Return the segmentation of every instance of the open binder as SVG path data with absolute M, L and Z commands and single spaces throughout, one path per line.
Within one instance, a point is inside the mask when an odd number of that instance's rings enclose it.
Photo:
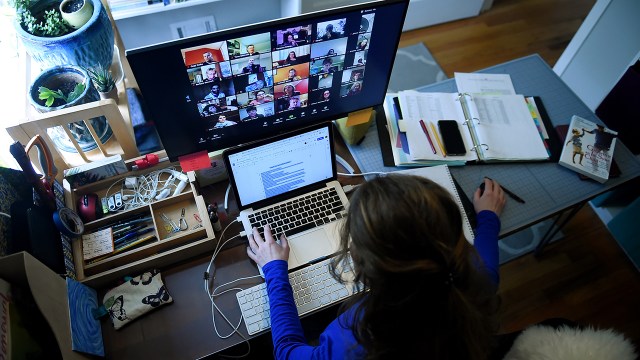
M 556 135 L 545 130 L 551 125 L 545 126 L 539 115 L 535 115 L 536 104 L 529 101 L 522 95 L 482 95 L 462 93 L 426 93 L 409 90 L 398 93 L 398 99 L 403 115 L 403 121 L 411 160 L 439 160 L 446 161 L 459 160 L 471 162 L 522 161 L 547 161 L 553 158 L 552 150 L 547 137 Z M 457 156 L 446 156 L 438 146 L 435 151 L 430 147 L 426 131 L 432 139 L 439 139 L 442 135 L 434 130 L 438 120 L 455 120 L 458 124 L 467 151 L 465 155 Z M 429 125 L 425 129 L 420 125 L 421 120 Z

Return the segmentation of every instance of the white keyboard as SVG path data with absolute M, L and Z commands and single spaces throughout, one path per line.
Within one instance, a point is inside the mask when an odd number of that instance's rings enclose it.
M 331 259 L 327 259 L 289 273 L 289 281 L 292 286 L 299 317 L 303 315 L 318 309 L 345 299 L 357 291 L 356 286 L 352 283 L 341 284 L 334 279 L 330 273 L 328 266 Z M 236 294 L 248 332 L 251 335 L 270 328 L 270 315 L 269 304 L 265 282 L 241 291 Z M 343 278 L 350 280 L 354 278 L 350 263 L 343 271 Z

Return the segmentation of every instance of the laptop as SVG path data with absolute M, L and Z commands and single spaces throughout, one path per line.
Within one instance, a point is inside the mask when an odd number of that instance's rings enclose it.
M 269 224 L 278 239 L 282 233 L 286 234 L 290 246 L 289 269 L 293 269 L 328 257 L 337 252 L 339 243 L 339 229 L 348 208 L 348 199 L 337 178 L 334 143 L 333 126 L 331 122 L 326 122 L 269 138 L 231 148 L 224 151 L 223 156 L 233 191 L 240 211 L 239 218 L 247 235 L 252 233 L 252 226 L 257 227 L 262 234 L 264 224 Z

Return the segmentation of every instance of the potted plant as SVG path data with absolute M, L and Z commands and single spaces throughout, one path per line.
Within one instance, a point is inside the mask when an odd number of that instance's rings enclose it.
M 88 72 L 80 66 L 58 66 L 45 70 L 33 82 L 29 91 L 29 101 L 38 112 L 44 113 L 99 100 L 100 96 L 94 87 Z M 96 149 L 97 145 L 87 127 L 83 121 L 67 124 L 67 127 L 84 152 Z M 77 152 L 62 126 L 47 128 L 47 133 L 58 149 L 68 152 Z M 99 117 L 88 120 L 89 121 L 103 144 L 112 136 L 112 131 L 104 117 Z
M 80 28 L 89 21 L 93 13 L 93 4 L 88 0 L 63 0 L 60 4 L 59 9 L 63 19 L 72 27 L 75 29 L 79 29 Z
M 87 22 L 83 25 L 76 29 L 63 19 L 60 9 L 61 0 L 12 0 L 17 15 L 14 24 L 18 36 L 26 50 L 43 70 L 58 65 L 77 65 L 87 68 L 99 65 L 105 68 L 109 68 L 113 57 L 114 45 L 114 33 L 107 12 L 100 0 L 83 0 L 83 3 L 91 4 L 92 10 L 91 15 Z
M 100 66 L 96 67 L 87 69 L 92 81 L 94 86 L 102 99 L 112 99 L 118 102 L 117 89 L 115 80 L 112 75 L 111 71 Z

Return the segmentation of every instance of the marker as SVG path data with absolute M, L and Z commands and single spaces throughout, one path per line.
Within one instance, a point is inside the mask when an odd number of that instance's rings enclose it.
M 435 135 L 438 145 L 443 155 L 443 157 L 446 157 L 446 153 L 442 144 L 439 136 L 434 125 L 430 121 L 430 126 Z
M 427 138 L 433 152 L 433 154 L 435 154 L 437 153 L 431 138 L 423 120 L 420 120 L 419 122 L 423 131 L 425 134 Z
M 514 193 L 502 185 L 500 185 L 503 191 L 516 201 L 521 203 L 525 203 L 525 201 Z M 493 181 L 494 180 L 488 177 L 484 177 L 486 178 Z

